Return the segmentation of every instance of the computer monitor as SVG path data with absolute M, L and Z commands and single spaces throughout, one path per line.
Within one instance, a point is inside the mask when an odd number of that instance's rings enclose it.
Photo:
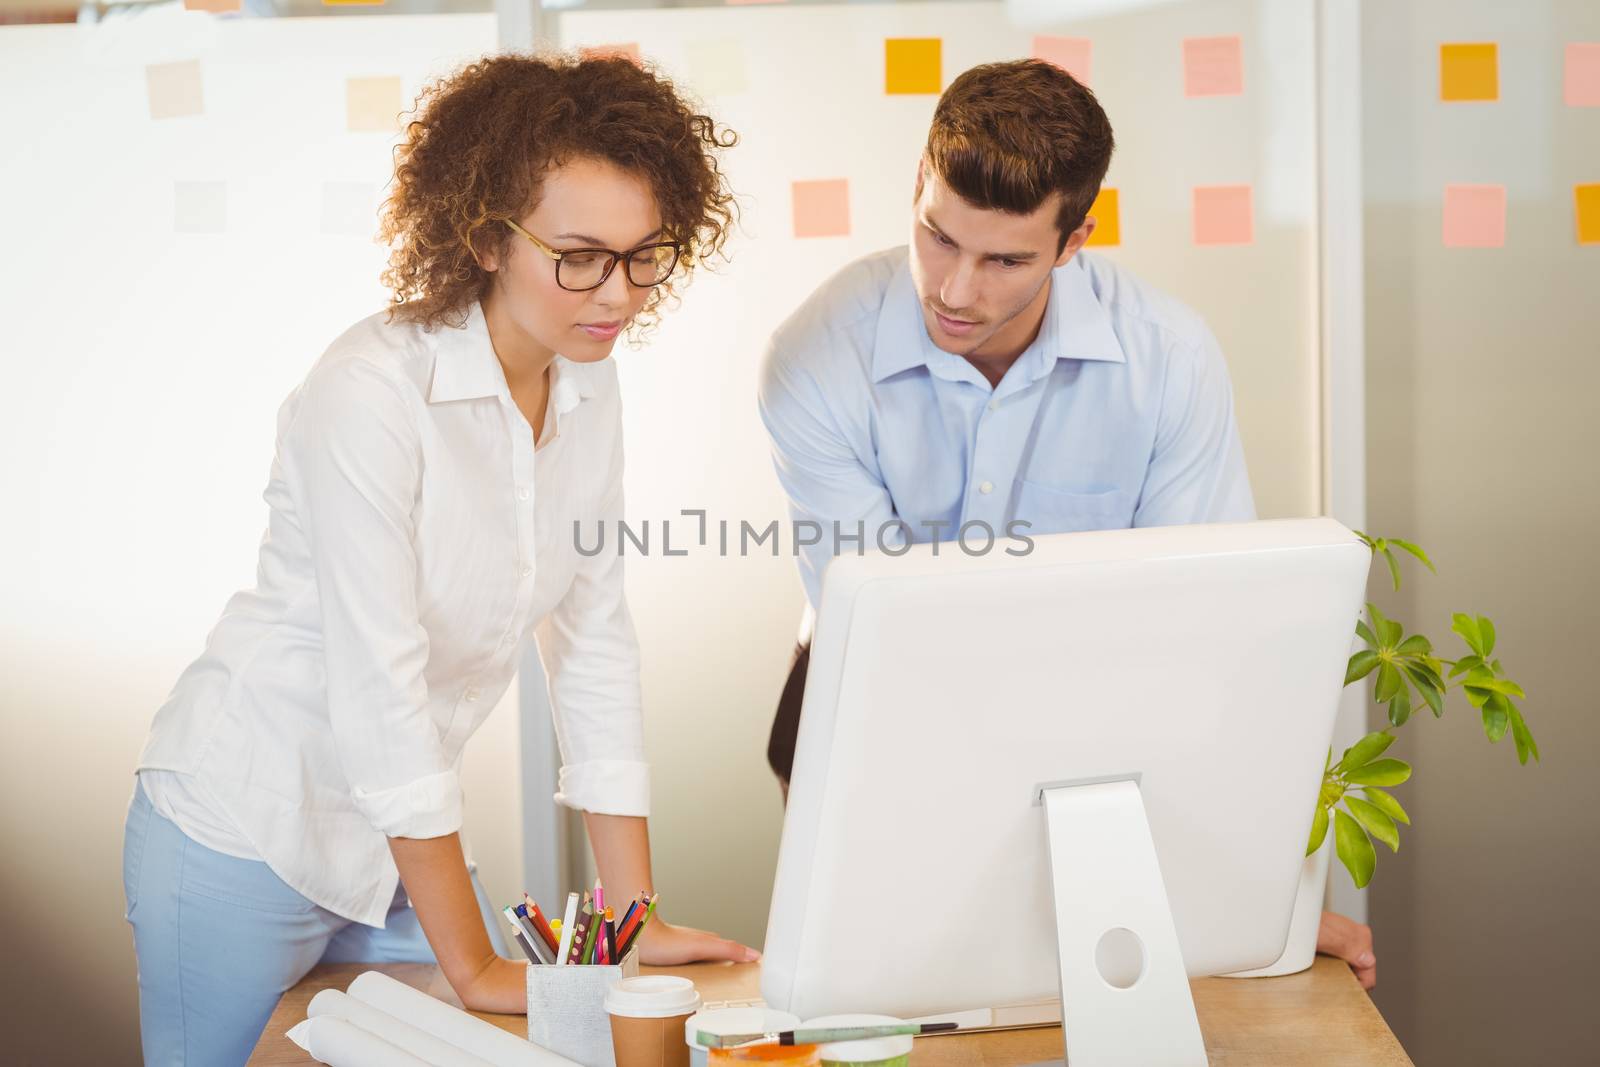
M 770 1006 L 805 1016 L 868 1011 L 910 1018 L 951 1015 L 995 1026 L 1064 1018 L 1074 1062 L 1204 1062 L 1186 978 L 1265 966 L 1282 952 L 1370 562 L 1370 550 L 1341 524 L 1326 518 L 1038 536 L 1027 553 L 969 555 L 953 542 L 835 558 L 825 573 L 764 950 L 762 994 Z

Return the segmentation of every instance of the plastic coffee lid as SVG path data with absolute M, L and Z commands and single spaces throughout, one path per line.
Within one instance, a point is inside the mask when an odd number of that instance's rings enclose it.
M 604 1007 L 608 1014 L 637 1018 L 666 1018 L 693 1013 L 699 1007 L 700 999 L 692 980 L 668 975 L 648 975 L 625 978 L 611 985 L 605 996 Z
M 757 1006 L 702 1010 L 685 1021 L 685 1043 L 692 1048 L 707 1048 L 696 1039 L 697 1032 L 704 1032 L 721 1035 L 777 1032 L 797 1028 L 799 1017 L 789 1013 Z
M 897 1035 L 857 1041 L 836 1042 L 822 1045 L 820 1051 L 822 1062 L 873 1063 L 907 1055 L 912 1051 L 914 1040 L 913 1035 Z M 903 1023 L 902 1019 L 883 1015 L 863 1014 L 842 1014 L 806 1020 L 803 1025 L 804 1029 L 891 1025 Z

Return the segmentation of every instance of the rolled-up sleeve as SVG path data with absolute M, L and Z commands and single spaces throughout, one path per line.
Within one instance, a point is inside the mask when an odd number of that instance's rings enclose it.
M 639 647 L 625 595 L 623 556 L 609 542 L 600 552 L 581 557 L 571 588 L 539 625 L 538 646 L 548 683 L 551 707 L 562 758 L 556 802 L 591 813 L 642 817 L 649 815 L 650 777 L 644 750 Z M 620 405 L 613 401 L 611 453 L 607 461 L 597 518 L 614 535 L 623 516 L 623 456 Z
M 415 419 L 399 382 L 364 359 L 346 359 L 319 369 L 306 381 L 279 448 L 284 474 L 310 549 L 323 628 L 327 699 L 335 751 L 357 809 L 380 831 L 391 837 L 430 838 L 456 832 L 463 821 L 459 775 L 444 753 L 438 729 L 429 713 L 425 669 L 429 653 L 428 637 L 419 620 L 413 509 L 421 474 L 421 455 Z
M 1169 367 L 1162 394 L 1160 421 L 1134 521 L 1135 527 L 1250 521 L 1257 517 L 1235 416 L 1231 383 L 1223 354 L 1211 333 L 1205 330 L 1199 344 L 1177 346 L 1169 354 Z

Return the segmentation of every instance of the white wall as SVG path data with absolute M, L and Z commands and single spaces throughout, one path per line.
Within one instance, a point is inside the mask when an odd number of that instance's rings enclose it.
M 390 135 L 345 131 L 345 77 L 399 74 L 408 100 L 428 75 L 495 46 L 493 16 L 229 21 L 168 9 L 97 27 L 0 28 L 0 106 L 7 142 L 0 171 L 0 306 L 5 322 L 0 401 L 0 731 L 0 841 L 4 841 L 0 930 L 14 974 L 25 974 L 6 1017 L 93 1021 L 73 1028 L 74 1061 L 136 1062 L 136 1004 L 130 932 L 121 919 L 120 836 L 136 758 L 151 717 L 236 588 L 252 583 L 277 406 L 335 335 L 385 303 L 378 279 L 384 252 L 368 238 L 320 233 L 324 181 L 367 183 L 373 209 L 390 173 Z M 471 749 L 467 764 L 468 833 L 496 897 L 508 899 L 520 876 L 514 700 L 509 697 Z M 147 107 L 145 64 L 192 59 L 202 63 L 204 116 L 154 120 Z M 224 233 L 175 234 L 175 181 L 218 181 L 227 184 Z M 8 1053 L 23 1062 L 59 1062 L 36 1051 L 37 1030 L 8 1028 Z

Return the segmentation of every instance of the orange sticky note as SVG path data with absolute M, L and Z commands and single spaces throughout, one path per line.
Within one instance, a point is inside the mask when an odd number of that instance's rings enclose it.
M 1600 244 L 1600 183 L 1575 185 L 1575 212 L 1578 243 L 1583 244 Z
M 1449 102 L 1472 101 L 1493 101 L 1498 99 L 1498 72 L 1497 43 L 1453 43 L 1440 45 L 1440 99 Z
M 798 238 L 848 236 L 850 232 L 849 187 L 847 178 L 830 180 L 798 181 L 792 183 L 794 237 Z
M 152 119 L 161 119 L 201 115 L 203 111 L 203 99 L 201 67 L 198 60 L 147 65 L 146 72 L 149 114 Z
M 174 184 L 174 228 L 177 233 L 224 233 L 226 221 L 226 184 L 218 181 L 180 182 Z
M 938 38 L 890 38 L 885 40 L 886 94 L 939 94 L 942 88 L 942 40 Z
M 199 11 L 216 14 L 241 12 L 241 0 L 184 0 L 184 6 L 185 10 Z
M 1565 50 L 1564 87 L 1564 101 L 1568 106 L 1583 107 L 1600 107 L 1600 43 L 1569 43 Z
M 1190 98 L 1213 96 L 1238 95 L 1243 94 L 1243 70 L 1241 37 L 1234 35 L 1183 39 L 1183 49 L 1185 96 Z
M 1506 188 L 1501 185 L 1479 185 L 1460 184 L 1445 186 L 1443 212 L 1443 242 L 1446 247 L 1473 248 L 1504 247 L 1506 231 Z
M 395 132 L 399 129 L 399 114 L 402 109 L 401 80 L 398 76 L 347 79 L 347 128 L 352 131 Z
M 1064 70 L 1083 85 L 1090 85 L 1092 43 L 1090 39 L 1042 35 L 1033 37 L 1032 56 L 1054 64 Z
M 642 56 L 639 43 L 626 43 L 584 47 L 579 48 L 581 56 L 585 59 L 624 58 L 642 68 Z
M 1096 226 L 1085 244 L 1093 246 L 1115 246 L 1120 244 L 1120 228 L 1119 195 L 1116 188 L 1102 186 L 1087 214 L 1095 219 Z
M 1253 243 L 1253 220 L 1252 187 L 1248 185 L 1194 187 L 1192 194 L 1193 226 L 1193 240 L 1196 245 L 1232 245 Z

